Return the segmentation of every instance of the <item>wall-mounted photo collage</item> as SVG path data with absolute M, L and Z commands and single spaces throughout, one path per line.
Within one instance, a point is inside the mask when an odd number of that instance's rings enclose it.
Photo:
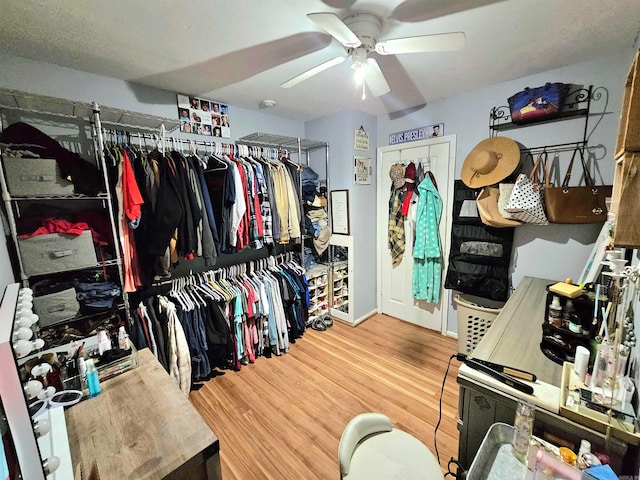
M 226 104 L 206 99 L 177 94 L 178 113 L 180 124 L 180 128 L 182 132 L 201 135 L 227 138 L 231 137 L 230 129 L 229 110 L 229 106 Z

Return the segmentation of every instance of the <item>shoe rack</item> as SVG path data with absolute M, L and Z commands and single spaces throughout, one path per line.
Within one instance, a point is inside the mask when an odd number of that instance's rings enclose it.
M 317 264 L 306 272 L 310 299 L 309 308 L 309 313 L 307 325 L 311 325 L 316 319 L 329 313 L 329 302 L 330 298 L 329 291 L 329 265 Z
M 329 312 L 331 316 L 345 322 L 352 324 L 354 323 L 353 307 L 353 293 L 351 288 L 353 280 L 353 236 L 333 234 L 330 240 L 331 269 L 329 279 L 330 305 Z

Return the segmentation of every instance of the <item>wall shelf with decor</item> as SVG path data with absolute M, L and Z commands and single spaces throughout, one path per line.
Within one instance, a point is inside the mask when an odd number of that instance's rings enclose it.
M 591 85 L 587 87 L 580 87 L 572 86 L 567 95 L 567 98 L 561 111 L 555 114 L 539 119 L 531 120 L 526 122 L 516 123 L 512 122 L 510 107 L 506 105 L 491 107 L 489 118 L 489 128 L 491 137 L 496 136 L 499 132 L 542 124 L 551 123 L 559 121 L 580 118 L 584 118 L 584 125 L 583 140 L 586 144 L 588 129 L 589 116 L 591 115 L 591 105 L 592 101 L 597 101 L 601 99 L 603 91 L 602 87 L 595 88 Z

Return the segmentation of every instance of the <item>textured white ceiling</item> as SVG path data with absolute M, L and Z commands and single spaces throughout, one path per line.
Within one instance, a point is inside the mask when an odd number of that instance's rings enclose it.
M 269 113 L 305 121 L 349 107 L 379 115 L 420 105 L 461 92 L 598 57 L 636 45 L 640 21 L 639 0 L 339 0 L 106 0 L 0 0 L 0 50 L 11 54 L 179 92 L 204 96 L 249 109 L 258 109 L 259 101 L 270 98 L 279 102 Z M 344 48 L 305 17 L 308 12 L 333 12 L 343 18 L 353 11 L 371 11 L 383 18 L 382 39 L 458 31 L 466 32 L 466 46 L 462 51 L 377 57 L 393 91 L 383 97 L 359 100 L 348 61 L 290 89 L 279 88 L 280 83 L 322 62 L 344 53 Z

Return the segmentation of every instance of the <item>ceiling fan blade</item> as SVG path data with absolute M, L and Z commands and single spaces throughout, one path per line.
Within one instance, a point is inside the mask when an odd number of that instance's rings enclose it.
M 497 3 L 504 0 L 430 0 L 428 3 L 423 0 L 405 0 L 393 10 L 389 17 L 395 20 L 412 23 L 425 21 L 478 8 L 495 3 Z
M 408 53 L 417 53 L 461 50 L 465 44 L 465 34 L 461 32 L 453 32 L 451 33 L 428 35 L 387 40 L 383 40 L 376 43 L 375 49 L 378 54 L 384 55 Z
M 361 45 L 360 41 L 353 31 L 336 15 L 332 13 L 311 13 L 306 16 L 330 34 L 344 46 L 348 48 L 355 48 Z
M 386 94 L 390 92 L 390 87 L 384 75 L 377 62 L 374 58 L 368 58 L 367 63 L 368 67 L 365 76 L 365 81 L 371 92 L 374 97 L 378 97 Z
M 280 85 L 283 88 L 289 88 L 298 84 L 310 78 L 315 75 L 336 65 L 343 63 L 346 58 L 347 57 L 339 56 L 328 61 L 314 67 L 288 80 Z
M 322 2 L 329 6 L 333 8 L 346 9 L 351 8 L 355 2 L 357 0 L 322 0 Z

